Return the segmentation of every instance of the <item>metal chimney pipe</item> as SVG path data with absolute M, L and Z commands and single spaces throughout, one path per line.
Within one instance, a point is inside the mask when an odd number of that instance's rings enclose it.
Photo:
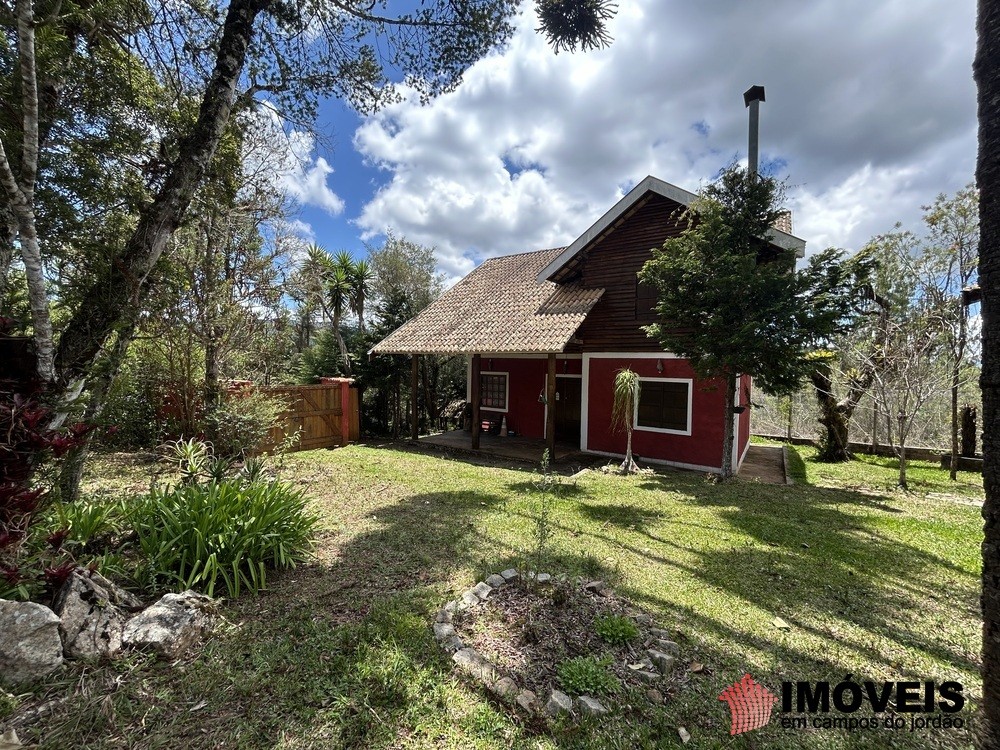
M 748 157 L 748 172 L 752 175 L 757 175 L 758 171 L 759 116 L 759 103 L 765 101 L 765 91 L 763 86 L 754 85 L 744 93 L 745 107 L 749 107 L 749 134 Z

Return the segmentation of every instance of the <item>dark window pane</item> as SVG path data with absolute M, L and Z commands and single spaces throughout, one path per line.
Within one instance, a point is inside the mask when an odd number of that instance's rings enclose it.
M 641 385 L 639 403 L 637 413 L 637 426 L 671 430 L 686 431 L 688 418 L 688 397 L 690 384 L 685 382 L 644 381 Z
M 506 399 L 507 379 L 507 374 L 481 374 L 481 400 L 480 405 L 482 408 L 507 409 Z

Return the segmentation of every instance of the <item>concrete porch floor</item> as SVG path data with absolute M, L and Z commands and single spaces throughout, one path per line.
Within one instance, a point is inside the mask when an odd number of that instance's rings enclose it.
M 545 440 L 522 437 L 523 436 L 506 437 L 484 434 L 480 435 L 480 449 L 477 451 L 471 448 L 471 433 L 463 430 L 455 430 L 441 433 L 423 436 L 418 439 L 418 445 L 443 448 L 476 454 L 517 460 L 538 464 L 547 445 Z M 559 461 L 581 453 L 576 445 L 556 442 L 555 455 L 551 457 L 551 461 Z

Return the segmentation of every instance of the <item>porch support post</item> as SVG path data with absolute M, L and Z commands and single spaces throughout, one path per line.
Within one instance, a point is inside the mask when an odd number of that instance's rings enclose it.
M 548 355 L 548 369 L 546 383 L 546 401 L 547 405 L 546 416 L 546 443 L 549 454 L 549 461 L 555 461 L 555 421 L 556 399 L 556 356 L 553 352 Z
M 471 375 L 472 426 L 472 449 L 479 449 L 480 445 L 480 438 L 481 420 L 480 413 L 481 391 L 481 355 L 477 353 L 472 356 Z
M 413 354 L 411 358 L 411 441 L 416 442 L 418 438 L 418 406 L 419 384 L 418 380 L 419 372 L 419 354 Z

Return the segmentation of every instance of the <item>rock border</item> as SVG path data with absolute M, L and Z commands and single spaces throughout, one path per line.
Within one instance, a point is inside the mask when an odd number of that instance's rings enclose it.
M 543 704 L 535 693 L 520 685 L 474 648 L 467 646 L 457 632 L 453 623 L 456 615 L 486 603 L 493 591 L 519 580 L 522 576 L 517 569 L 511 568 L 490 575 L 443 606 L 437 613 L 432 627 L 436 641 L 460 670 L 504 703 L 518 708 L 530 716 L 546 716 L 551 719 L 566 718 L 574 720 L 582 716 L 600 718 L 612 712 L 595 697 L 582 695 L 575 699 L 555 688 Z M 657 695 L 662 704 L 662 694 L 652 686 L 669 675 L 676 665 L 679 645 L 670 639 L 666 631 L 652 626 L 654 622 L 650 615 L 642 613 L 631 616 L 637 625 L 646 627 L 649 637 L 642 639 L 646 647 L 646 657 L 637 665 L 626 665 L 650 686 L 646 696 Z M 601 581 L 595 580 L 582 584 L 583 591 L 608 596 L 614 592 Z M 543 585 L 553 582 L 552 574 L 529 571 L 523 577 Z

